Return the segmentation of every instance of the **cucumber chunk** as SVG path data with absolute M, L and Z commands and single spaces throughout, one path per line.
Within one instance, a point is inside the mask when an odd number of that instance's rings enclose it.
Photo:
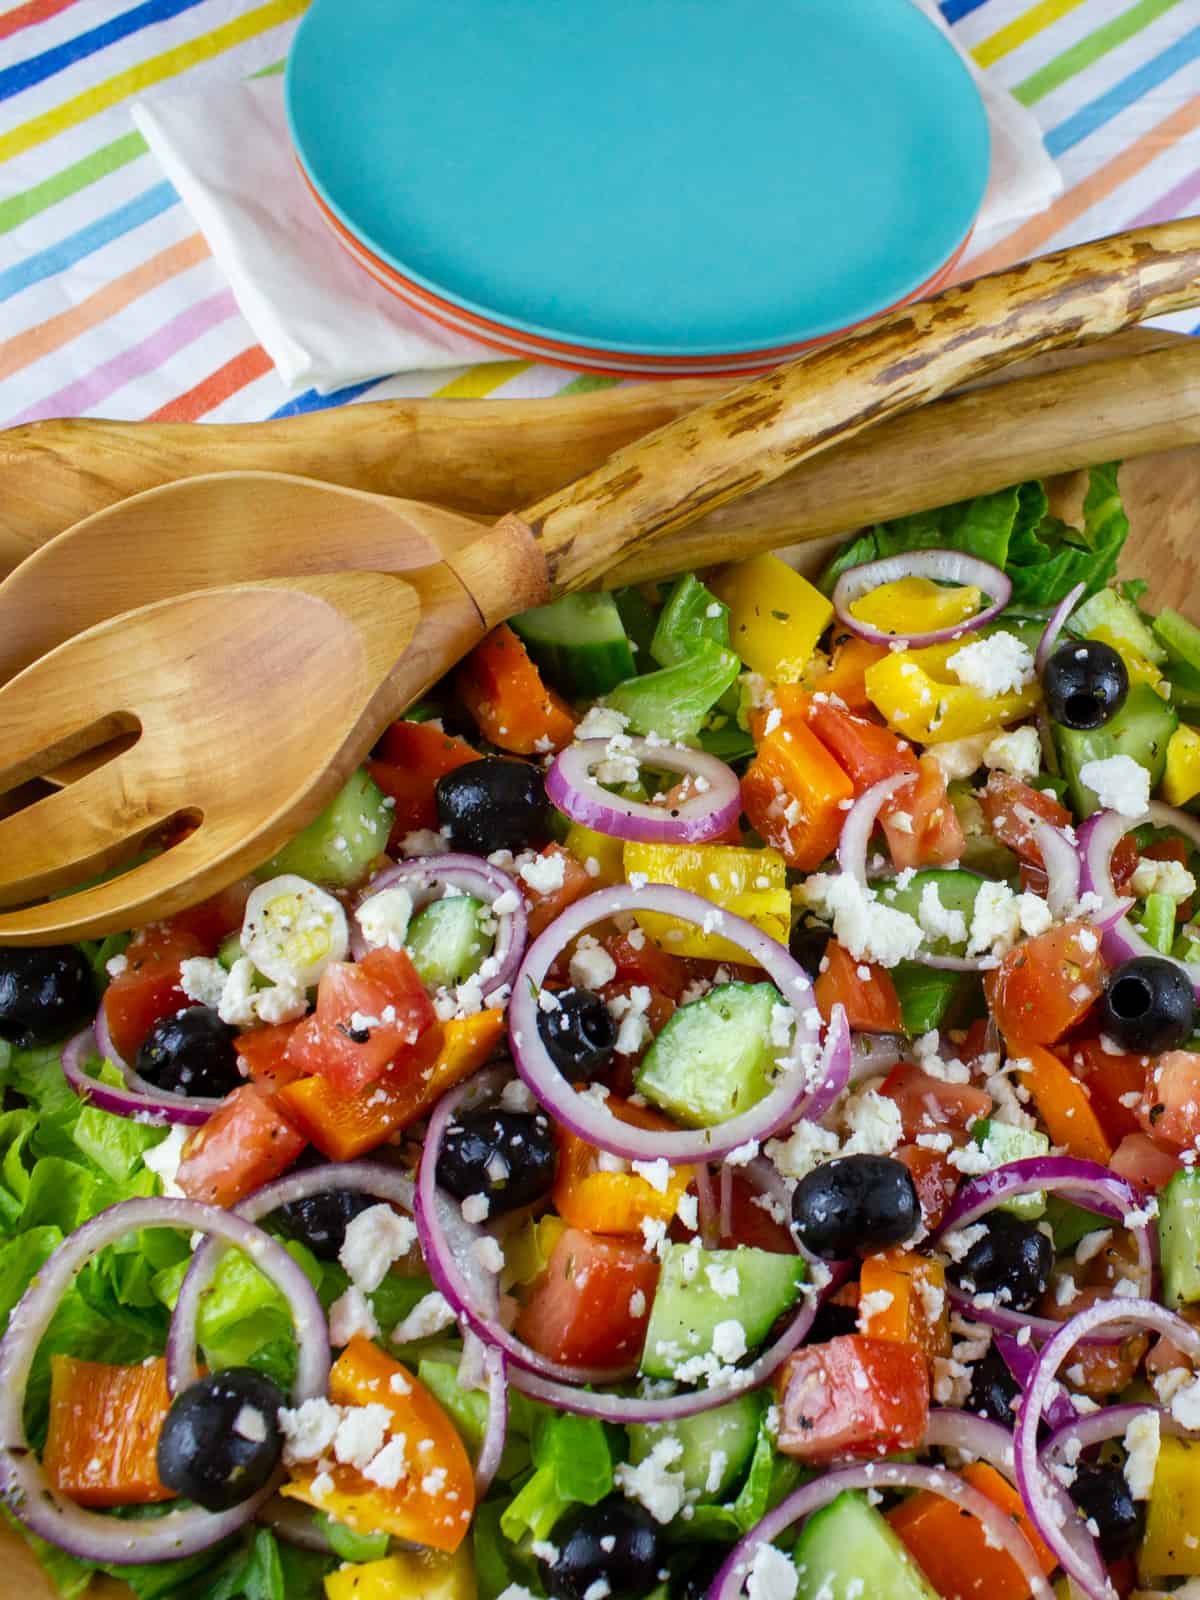
M 1129 755 L 1149 772 L 1152 790 L 1160 783 L 1165 765 L 1167 744 L 1179 721 L 1177 712 L 1146 682 L 1131 684 L 1124 706 L 1105 724 L 1092 731 L 1074 730 L 1053 723 L 1053 734 L 1063 776 L 1067 781 L 1072 808 L 1081 819 L 1098 810 L 1098 801 L 1093 791 L 1080 778 L 1081 769 L 1088 762 L 1106 759 L 1117 754 Z
M 683 1475 L 685 1488 L 695 1493 L 701 1501 L 721 1501 L 743 1473 L 756 1447 L 764 1402 L 760 1392 L 740 1394 L 737 1398 L 702 1414 L 665 1423 L 629 1425 L 630 1461 L 636 1466 L 649 1457 L 656 1445 L 666 1438 L 678 1440 L 683 1452 L 672 1467 Z
M 537 665 L 553 686 L 571 698 L 601 695 L 635 673 L 634 655 L 615 598 L 608 592 L 571 594 L 550 604 L 523 612 L 512 618 L 509 624 L 519 636 Z
M 781 997 L 772 984 L 736 982 L 716 986 L 701 998 L 679 1007 L 655 1039 L 636 1072 L 636 1087 L 645 1098 L 687 1126 L 715 1126 L 752 1107 L 770 1091 L 777 1054 L 771 1042 L 771 1014 Z
M 1180 683 L 1192 688 L 1200 689 L 1200 629 L 1174 609 L 1164 607 L 1152 622 L 1152 632 L 1166 651 L 1169 675 Z
M 994 1169 L 1018 1160 L 1047 1155 L 1050 1148 L 1049 1138 L 1040 1132 L 1021 1128 L 993 1119 L 983 1119 L 973 1124 L 972 1137 Z M 1036 1220 L 1045 1213 L 1047 1196 L 1042 1192 L 1034 1192 L 1002 1202 L 999 1207 L 1025 1219 Z
M 1200 1300 L 1200 1171 L 1184 1168 L 1174 1175 L 1159 1196 L 1158 1232 L 1165 1301 L 1174 1308 Z
M 320 815 L 255 872 L 263 880 L 291 873 L 316 883 L 350 888 L 365 878 L 370 867 L 386 848 L 391 826 L 391 809 L 385 805 L 385 797 L 364 768 L 357 769 L 340 793 Z
M 1103 637 L 1107 642 L 1124 645 L 1156 664 L 1161 664 L 1167 660 L 1167 651 L 1134 606 L 1120 596 L 1114 589 L 1106 588 L 1098 591 L 1077 608 L 1069 620 L 1069 631 L 1077 637 Z
M 794 1547 L 793 1560 L 800 1578 L 795 1600 L 853 1600 L 869 1596 L 871 1600 L 939 1600 L 935 1592 L 884 1517 L 860 1493 L 846 1492 L 808 1518 Z
M 1059 1196 L 1051 1194 L 1046 1199 L 1045 1219 L 1052 1229 L 1056 1254 L 1061 1256 L 1073 1251 L 1078 1243 L 1088 1234 L 1111 1226 L 1111 1220 L 1097 1213 L 1086 1210 Z
M 762 1342 L 776 1319 L 794 1304 L 806 1273 L 804 1258 L 740 1246 L 732 1250 L 706 1251 L 693 1244 L 668 1246 L 647 1327 L 641 1369 L 646 1375 L 665 1378 L 675 1377 L 679 1368 L 694 1358 L 714 1354 L 728 1364 L 726 1332 L 737 1342 L 739 1332 L 748 1351 Z
M 404 942 L 422 983 L 432 987 L 452 987 L 476 973 L 493 948 L 493 937 L 483 926 L 488 909 L 481 900 L 469 895 L 461 894 L 447 896 L 424 907 L 411 921 Z

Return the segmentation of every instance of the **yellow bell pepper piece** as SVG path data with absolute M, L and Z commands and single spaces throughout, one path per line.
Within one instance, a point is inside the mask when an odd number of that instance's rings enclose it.
M 545 1270 L 559 1238 L 567 1225 L 561 1218 L 548 1213 L 537 1219 L 527 1219 L 522 1228 L 508 1237 L 505 1251 L 507 1275 L 514 1283 L 525 1284 L 534 1282 Z
M 756 850 L 724 845 L 679 845 L 627 842 L 624 848 L 625 876 L 631 883 L 640 874 L 650 882 L 677 886 L 699 894 L 715 905 L 745 918 L 782 944 L 788 944 L 791 910 L 784 858 L 773 849 Z M 704 934 L 699 927 L 663 913 L 637 913 L 638 924 L 668 953 L 679 956 L 747 963 L 752 959 L 737 946 L 715 934 Z
M 1172 734 L 1167 746 L 1164 774 L 1161 785 L 1162 797 L 1171 805 L 1182 806 L 1200 793 L 1200 731 L 1182 722 Z
M 1200 1575 L 1200 1544 L 1187 1538 L 1200 1524 L 1200 1443 L 1164 1436 L 1161 1441 L 1153 1482 L 1147 1506 L 1146 1530 L 1138 1556 L 1138 1568 L 1141 1579 Z
M 749 669 L 777 682 L 797 682 L 834 613 L 831 602 L 807 580 L 774 555 L 766 554 L 726 568 L 710 585 L 729 608 L 730 644 Z
M 1162 681 L 1163 675 L 1157 666 L 1125 639 L 1101 624 L 1091 628 L 1087 637 L 1107 644 L 1119 654 L 1126 666 L 1130 683 L 1145 682 L 1156 688 Z
M 927 578 L 912 576 L 878 586 L 849 605 L 850 613 L 858 620 L 900 637 L 952 626 L 973 616 L 980 610 L 983 597 L 980 588 L 970 585 L 944 587 Z
M 595 888 L 615 885 L 624 882 L 623 857 L 623 840 L 596 831 L 578 823 L 571 823 L 564 841 L 567 849 L 587 868 L 589 860 L 594 861 L 600 869 L 594 876 Z
M 476 1600 L 477 1589 L 469 1541 L 451 1557 L 423 1551 L 401 1552 L 373 1562 L 344 1565 L 324 1579 L 326 1600 Z
M 958 681 L 946 663 L 961 647 L 960 640 L 914 650 L 894 651 L 865 670 L 866 694 L 896 733 L 922 744 L 957 740 L 1028 717 L 1040 698 L 1040 687 L 1036 680 L 1019 692 L 989 697 Z

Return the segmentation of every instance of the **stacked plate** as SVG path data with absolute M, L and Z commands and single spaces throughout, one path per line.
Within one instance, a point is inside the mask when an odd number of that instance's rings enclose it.
M 760 369 L 937 286 L 962 255 L 983 199 L 989 168 L 988 122 L 974 83 L 953 47 L 910 0 L 776 0 L 766 7 L 733 0 L 370 0 L 315 0 L 300 26 L 288 63 L 287 110 L 297 159 L 328 227 L 364 270 L 410 305 L 474 339 L 514 354 L 617 375 L 725 373 Z

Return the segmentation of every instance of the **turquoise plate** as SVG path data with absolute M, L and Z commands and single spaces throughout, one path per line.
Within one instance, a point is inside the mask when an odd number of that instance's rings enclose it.
M 299 28 L 287 65 L 287 111 L 297 155 L 320 200 L 350 233 L 402 277 L 464 311 L 543 339 L 636 354 L 686 358 L 766 351 L 837 331 L 905 299 L 935 274 L 963 242 L 978 215 L 989 173 L 989 128 L 975 84 L 951 45 L 909 0 L 425 0 L 315 0 Z

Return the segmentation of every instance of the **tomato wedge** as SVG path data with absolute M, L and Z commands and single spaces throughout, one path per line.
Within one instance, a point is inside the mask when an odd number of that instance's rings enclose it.
M 641 1350 L 660 1268 L 656 1258 L 647 1254 L 640 1240 L 602 1237 L 568 1226 L 556 1241 L 544 1273 L 532 1286 L 515 1324 L 516 1335 L 542 1354 L 561 1362 L 580 1365 L 615 1366 L 634 1358 Z
M 985 979 L 985 991 L 996 1025 L 1013 1045 L 1054 1043 L 1085 1016 L 1102 992 L 1105 972 L 1097 935 L 1084 921 L 1067 921 L 1017 945 Z
M 252 1082 L 231 1092 L 213 1115 L 187 1141 L 177 1175 L 178 1185 L 189 1198 L 229 1208 L 286 1170 L 297 1159 L 307 1141 L 285 1112 L 279 1098 L 263 1086 Z
M 383 948 L 370 951 L 358 963 L 331 962 L 319 981 L 315 1013 L 300 1024 L 288 1045 L 287 1059 L 300 1075 L 322 1075 L 340 1094 L 355 1095 L 377 1080 L 390 1067 L 402 1061 L 436 1020 L 433 1005 L 406 951 Z

